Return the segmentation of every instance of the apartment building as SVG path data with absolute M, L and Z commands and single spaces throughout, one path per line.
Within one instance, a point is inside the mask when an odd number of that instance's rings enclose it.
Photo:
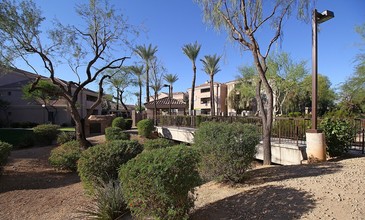
M 34 122 L 39 124 L 53 122 L 57 124 L 65 124 L 69 125 L 72 124 L 72 119 L 69 110 L 68 103 L 62 98 L 54 100 L 46 105 L 40 101 L 35 100 L 31 101 L 23 99 L 22 87 L 35 80 L 39 75 L 18 69 L 11 69 L 9 70 L 0 70 L 0 100 L 10 103 L 9 105 L 0 107 L 0 124 L 8 124 L 18 122 Z M 97 93 L 91 90 L 83 89 L 79 95 L 78 100 L 79 111 L 82 116 L 85 115 L 97 98 Z M 102 108 L 100 104 L 93 112 L 94 115 L 102 114 L 101 113 Z M 42 78 L 46 79 L 48 78 L 44 77 Z
M 189 99 L 189 107 L 192 99 L 193 98 L 194 102 L 194 110 L 196 115 L 210 115 L 211 111 L 210 100 L 210 84 L 211 83 L 207 82 L 203 84 L 196 87 L 195 88 L 194 97 L 191 97 L 192 96 L 191 92 L 191 88 L 188 89 Z M 227 85 L 223 83 L 215 82 L 214 81 L 213 87 L 214 93 L 215 111 L 216 115 L 227 115 Z

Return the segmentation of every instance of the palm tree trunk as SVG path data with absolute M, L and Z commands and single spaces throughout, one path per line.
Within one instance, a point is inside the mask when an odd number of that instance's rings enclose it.
M 210 78 L 210 84 L 211 100 L 211 115 L 214 116 L 215 116 L 215 108 L 214 93 L 214 83 L 213 79 L 214 77 L 211 73 Z
M 141 102 L 142 94 L 142 84 L 140 84 L 139 87 L 139 98 L 138 102 L 139 108 L 139 112 L 142 112 L 142 100 Z
M 149 67 L 147 63 L 146 68 L 146 102 L 148 103 L 150 101 L 149 88 Z
M 190 108 L 190 114 L 193 114 L 194 116 L 193 110 L 194 112 L 194 102 L 195 90 L 196 74 L 196 67 L 193 63 L 193 77 L 192 84 L 191 97 L 190 101 L 191 99 Z

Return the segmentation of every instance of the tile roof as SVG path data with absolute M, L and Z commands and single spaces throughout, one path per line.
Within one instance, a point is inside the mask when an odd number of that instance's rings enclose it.
M 156 105 L 161 106 L 163 106 L 168 107 L 170 104 L 170 99 L 167 97 L 163 97 L 165 98 L 157 99 L 156 101 Z M 183 102 L 176 99 L 171 98 L 171 105 L 185 107 L 186 104 Z M 146 108 L 150 107 L 154 107 L 155 100 L 154 102 L 154 100 L 147 103 L 144 103 L 144 104 Z

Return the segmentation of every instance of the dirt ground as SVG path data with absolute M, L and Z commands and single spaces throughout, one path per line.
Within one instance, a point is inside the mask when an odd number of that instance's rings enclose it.
M 288 166 L 278 166 L 260 167 L 249 172 L 247 180 L 242 185 L 230 186 L 212 182 L 205 184 L 197 189 L 197 196 L 196 206 L 191 215 L 191 219 L 196 220 L 213 219 L 365 219 L 365 157 L 355 157 L 315 164 Z M 4 220 L 33 219 L 42 220 L 73 219 L 81 216 L 79 212 L 85 204 L 91 204 L 91 199 L 85 196 L 79 178 L 76 173 L 72 173 L 57 171 L 50 167 L 47 160 L 52 147 L 46 147 L 32 148 L 13 151 L 6 166 L 4 166 L 3 173 L 0 177 L 0 219 Z M 94 144 L 101 140 L 93 139 Z

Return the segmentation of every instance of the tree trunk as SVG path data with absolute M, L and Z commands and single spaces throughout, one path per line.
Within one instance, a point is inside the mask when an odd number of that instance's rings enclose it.
M 147 63 L 146 68 L 146 102 L 148 103 L 150 101 L 149 88 L 149 67 Z
M 214 116 L 215 116 L 215 104 L 214 97 L 215 99 L 214 94 L 214 86 L 213 75 L 210 75 L 210 88 L 211 92 L 210 90 L 211 96 L 211 115 Z
M 196 67 L 194 63 L 193 64 L 193 77 L 192 84 L 191 97 L 190 110 L 190 114 L 195 114 L 193 113 L 194 109 L 194 102 L 195 90 L 196 74 Z
M 124 102 L 123 101 L 123 96 L 122 96 L 124 92 L 124 90 L 121 90 L 120 93 L 120 102 L 124 109 L 125 109 L 127 116 L 128 118 L 130 116 L 129 113 L 128 109 Z
M 139 98 L 138 102 L 139 108 L 139 112 L 142 112 L 142 100 L 141 102 L 142 94 L 142 86 L 140 83 L 139 88 Z
M 80 143 L 81 147 L 85 149 L 93 145 L 86 139 L 85 128 L 85 119 L 80 117 L 80 116 L 76 108 L 71 107 L 71 115 L 75 123 L 75 128 L 76 140 Z

